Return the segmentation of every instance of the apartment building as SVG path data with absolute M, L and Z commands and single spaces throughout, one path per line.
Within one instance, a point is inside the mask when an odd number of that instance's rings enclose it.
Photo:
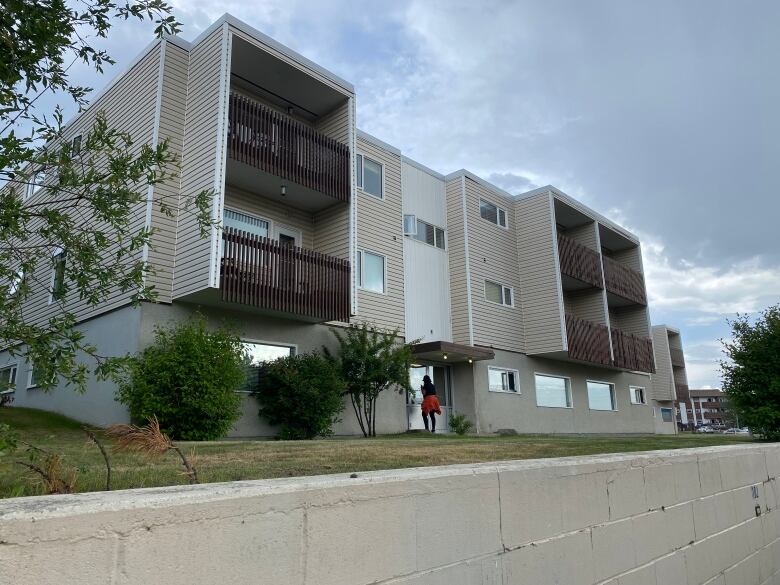
M 652 397 L 664 419 L 673 418 L 682 428 L 686 428 L 690 421 L 686 420 L 686 413 L 683 403 L 688 401 L 688 383 L 681 335 L 679 330 L 666 325 L 658 325 L 652 327 L 653 348 L 655 357 L 656 371 L 652 376 Z M 680 405 L 679 410 L 674 404 L 679 401 Z
M 112 125 L 132 133 L 137 144 L 166 140 L 181 157 L 180 180 L 154 187 L 161 193 L 179 199 L 208 188 L 214 191 L 212 214 L 221 223 L 203 238 L 194 217 L 182 205 L 174 218 L 162 213 L 153 196 L 135 212 L 138 225 L 155 228 L 152 246 L 142 252 L 157 269 L 150 277 L 160 300 L 134 308 L 119 291 L 97 309 L 70 299 L 88 339 L 109 356 L 135 352 L 150 343 L 155 325 L 184 321 L 199 311 L 215 324 L 227 319 L 237 324 L 255 362 L 334 345 L 330 329 L 364 321 L 397 333 L 399 341 L 415 341 L 411 380 L 414 388 L 426 373 L 434 378 L 445 413 L 466 413 L 481 434 L 509 430 L 521 433 L 675 432 L 675 423 L 654 406 L 674 400 L 656 392 L 651 375 L 656 371 L 639 242 L 634 235 L 550 185 L 525 194 L 510 194 L 463 169 L 445 176 L 406 157 L 398 149 L 355 128 L 356 99 L 353 85 L 227 14 L 191 42 L 174 37 L 152 43 L 67 129 L 66 140 L 86 132 L 97 111 L 106 111 Z M 77 395 L 64 387 L 45 394 L 35 384 L 34 367 L 0 353 L 0 372 L 14 370 L 17 405 L 49 409 L 99 425 L 127 420 L 127 411 L 114 400 L 112 384 L 90 380 L 87 394 Z M 384 433 L 422 428 L 418 397 L 388 393 L 379 400 L 377 430 Z M 256 402 L 246 393 L 244 414 L 233 429 L 232 436 L 269 436 L 275 431 L 258 418 Z M 30 301 L 37 319 L 51 314 L 46 289 Z M 358 434 L 358 425 L 346 410 L 335 433 Z
M 690 389 L 686 395 L 678 396 L 679 406 L 678 422 L 690 428 L 705 425 L 732 425 L 737 423 L 736 419 L 729 414 L 727 396 L 719 389 Z M 685 410 L 685 416 L 681 415 Z M 683 419 L 687 420 L 684 424 Z

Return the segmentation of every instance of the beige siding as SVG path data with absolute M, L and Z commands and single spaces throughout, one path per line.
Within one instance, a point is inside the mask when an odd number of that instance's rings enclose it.
M 154 187 L 151 215 L 151 225 L 154 230 L 148 254 L 148 260 L 154 271 L 149 278 L 149 284 L 153 285 L 159 294 L 158 299 L 163 302 L 171 302 L 176 236 L 176 227 L 180 190 L 180 177 L 178 173 L 175 179 Z M 189 56 L 185 50 L 172 43 L 165 43 L 164 54 L 163 77 L 159 106 L 160 110 L 158 142 L 168 141 L 170 152 L 180 159 L 182 152 L 186 103 L 187 71 Z M 170 213 L 163 212 L 163 206 L 167 207 Z
M 526 350 L 529 354 L 561 351 L 565 348 L 560 302 L 561 294 L 559 280 L 559 270 L 555 252 L 557 248 L 553 238 L 554 230 L 550 196 L 547 192 L 525 199 L 518 200 L 515 205 L 515 216 L 517 223 L 517 245 L 519 258 L 520 298 L 523 314 Z
M 590 223 L 580 226 L 564 230 L 563 235 L 585 246 L 597 251 L 599 250 L 597 238 L 596 223 Z
M 345 205 L 337 205 L 316 213 L 313 218 L 314 240 L 313 246 L 315 250 L 333 256 L 344 259 L 350 259 L 349 242 L 349 207 Z
M 182 203 L 204 190 L 214 189 L 217 182 L 220 162 L 217 157 L 220 105 L 220 76 L 223 66 L 223 29 L 219 28 L 190 51 L 185 128 L 184 133 L 181 191 Z M 194 215 L 183 210 L 179 213 L 175 261 L 173 297 L 176 298 L 208 287 L 210 270 L 212 242 L 210 238 L 202 238 Z M 215 197 L 221 200 L 221 193 L 214 193 Z
M 121 132 L 128 132 L 134 142 L 129 152 L 136 155 L 143 145 L 152 143 L 154 136 L 154 126 L 157 97 L 161 44 L 154 45 L 125 73 L 114 81 L 112 85 L 92 103 L 88 109 L 67 125 L 64 136 L 68 140 L 81 133 L 85 141 L 99 113 L 105 114 L 109 127 Z M 60 311 L 60 306 L 48 304 L 52 277 L 52 263 L 46 263 L 39 266 L 35 273 L 26 275 L 33 289 L 25 309 L 25 320 L 39 324 Z M 73 291 L 64 301 L 65 308 L 81 320 L 127 304 L 133 291 L 122 292 L 117 288 L 113 288 L 105 301 L 94 307 L 90 306 Z M 146 216 L 146 201 L 130 211 L 130 232 L 137 233 L 144 228 Z M 117 243 L 108 246 L 101 254 L 103 263 L 116 263 Z M 116 236 L 108 226 L 95 224 L 89 217 L 84 217 L 84 227 L 105 230 L 112 239 Z M 27 202 L 34 203 L 41 201 L 49 195 L 44 188 Z M 140 251 L 126 261 L 141 261 L 142 255 Z
M 667 331 L 665 327 L 660 326 L 652 328 L 652 334 L 656 371 L 651 377 L 652 383 L 652 392 L 651 397 L 656 400 L 673 400 L 675 396 L 671 361 L 668 342 Z
M 462 177 L 456 177 L 446 183 L 447 227 L 450 280 L 450 297 L 452 316 L 452 337 L 454 342 L 459 343 L 470 344 L 468 288 L 466 261 L 464 223 L 463 194 Z
M 518 275 L 518 250 L 516 242 L 515 221 L 512 198 L 487 188 L 467 176 L 465 182 L 468 220 L 469 260 L 470 266 L 474 344 L 516 351 L 524 350 L 520 286 Z M 504 306 L 485 300 L 485 280 L 512 287 L 514 296 L 514 307 Z M 481 198 L 506 210 L 508 229 L 503 228 L 480 217 L 480 202 Z
M 606 315 L 604 310 L 603 293 L 601 290 L 586 289 L 588 290 L 569 291 L 565 291 L 563 296 L 565 309 L 565 312 L 586 320 L 602 324 L 607 325 Z
M 624 332 L 644 337 L 650 337 L 650 332 L 647 317 L 647 312 L 645 307 L 629 306 L 627 307 L 614 307 L 609 309 L 611 326 Z
M 350 126 L 349 103 L 346 99 L 343 104 L 335 109 L 331 112 L 321 117 L 315 124 L 315 129 L 323 134 L 336 140 L 344 144 L 349 144 Z
M 302 240 L 297 245 L 314 250 L 314 228 L 312 214 L 283 204 L 277 200 L 270 199 L 259 194 L 246 191 L 231 185 L 226 185 L 224 207 L 248 213 L 270 221 L 270 237 L 275 238 L 279 227 L 286 227 L 300 231 Z
M 404 336 L 404 314 L 403 251 L 401 183 L 400 170 L 400 155 L 385 150 L 368 141 L 358 138 L 357 145 L 358 151 L 383 164 L 384 182 L 384 200 L 357 190 L 357 247 L 386 256 L 386 293 L 382 294 L 363 290 L 358 290 L 358 314 L 353 320 L 357 322 L 367 321 L 383 328 L 392 330 L 400 327 L 400 335 Z
M 639 246 L 637 247 L 628 249 L 610 253 L 610 257 L 624 264 L 637 271 L 642 272 L 641 254 Z

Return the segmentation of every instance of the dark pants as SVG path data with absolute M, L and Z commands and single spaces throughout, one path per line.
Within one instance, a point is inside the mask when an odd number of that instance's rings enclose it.
M 425 427 L 426 430 L 431 430 L 431 432 L 435 432 L 436 425 L 435 412 L 431 412 L 426 415 L 424 412 L 422 415 Z M 430 429 L 429 428 L 429 424 L 428 417 L 430 417 Z

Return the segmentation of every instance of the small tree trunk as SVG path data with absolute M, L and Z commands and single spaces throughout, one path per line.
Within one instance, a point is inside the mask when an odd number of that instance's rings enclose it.
M 364 424 L 362 416 L 360 411 L 354 398 L 354 396 L 350 391 L 350 399 L 358 422 L 364 437 L 364 438 L 368 438 L 368 434 Z

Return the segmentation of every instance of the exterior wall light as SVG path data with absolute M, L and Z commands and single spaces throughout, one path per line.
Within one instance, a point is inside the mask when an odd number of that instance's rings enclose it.
M 281 185 L 280 190 L 280 195 L 284 197 L 285 195 L 286 197 L 286 185 Z
M 443 359 L 446 360 L 448 359 L 448 357 L 446 353 L 443 353 Z

